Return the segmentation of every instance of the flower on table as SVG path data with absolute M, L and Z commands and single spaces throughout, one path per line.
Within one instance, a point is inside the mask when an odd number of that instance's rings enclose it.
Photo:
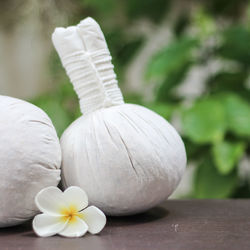
M 80 188 L 72 185 L 63 192 L 58 187 L 48 187 L 42 190 L 36 195 L 35 200 L 36 205 L 42 213 L 35 216 L 33 220 L 33 229 L 38 236 L 45 237 L 52 236 L 56 234 L 67 237 L 82 237 L 87 231 L 93 234 L 97 234 L 103 229 L 106 223 L 106 217 L 101 210 L 94 206 L 88 206 L 88 198 L 85 192 Z

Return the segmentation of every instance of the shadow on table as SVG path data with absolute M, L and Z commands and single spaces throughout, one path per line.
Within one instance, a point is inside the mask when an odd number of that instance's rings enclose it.
M 110 216 L 108 218 L 109 224 L 115 225 L 120 224 L 124 224 L 128 225 L 133 224 L 142 224 L 152 222 L 163 218 L 168 216 L 169 212 L 169 211 L 162 207 L 155 207 L 143 213 L 129 216 L 118 216 L 120 217 Z
M 10 227 L 0 228 L 0 236 L 8 235 L 13 234 L 19 234 L 23 232 L 26 232 L 31 231 L 32 225 L 31 226 L 31 221 L 32 220 L 28 221 L 20 225 L 12 226 Z

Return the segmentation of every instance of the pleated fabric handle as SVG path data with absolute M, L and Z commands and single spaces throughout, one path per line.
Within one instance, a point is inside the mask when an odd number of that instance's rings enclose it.
M 76 26 L 71 26 L 67 28 L 56 28 L 52 35 L 52 39 L 54 46 L 58 53 L 62 63 L 70 79 L 79 98 L 81 110 L 83 114 L 87 114 L 99 109 L 122 104 L 124 103 L 122 94 L 118 86 L 118 83 L 114 71 L 114 67 L 111 61 L 112 59 L 103 34 L 99 26 L 95 20 L 89 17 L 82 21 Z

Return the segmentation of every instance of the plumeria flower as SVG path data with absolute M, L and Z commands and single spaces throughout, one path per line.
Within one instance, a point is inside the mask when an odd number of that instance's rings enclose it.
M 45 237 L 51 236 L 57 234 L 67 237 L 82 237 L 87 231 L 93 234 L 97 234 L 103 229 L 106 223 L 106 217 L 101 210 L 94 206 L 87 207 L 88 205 L 88 198 L 85 192 L 80 188 L 75 186 L 71 186 L 63 192 L 56 187 L 48 187 L 40 191 L 35 198 L 35 202 L 38 208 L 43 214 L 36 215 L 33 221 L 33 229 L 38 236 Z

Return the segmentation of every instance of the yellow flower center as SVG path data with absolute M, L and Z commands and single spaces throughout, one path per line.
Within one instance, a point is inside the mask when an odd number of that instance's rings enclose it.
M 64 222 L 68 221 L 68 223 L 72 223 L 76 222 L 77 219 L 76 218 L 78 217 L 82 219 L 83 217 L 83 215 L 79 213 L 75 205 L 70 205 L 69 207 L 65 207 L 60 210 L 60 214 L 62 215 L 61 218 L 62 221 Z

